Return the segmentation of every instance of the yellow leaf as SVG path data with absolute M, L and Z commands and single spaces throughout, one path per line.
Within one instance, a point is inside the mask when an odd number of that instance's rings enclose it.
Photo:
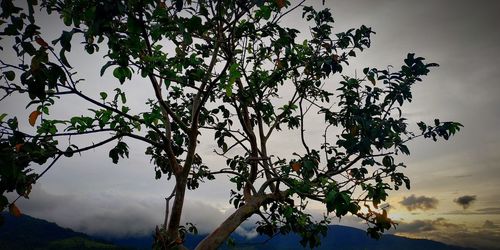
M 354 135 L 354 136 L 358 135 L 359 129 L 357 126 L 354 126 L 350 128 L 350 134 Z
M 293 162 L 291 166 L 293 171 L 298 172 L 301 167 L 301 164 L 297 162 L 294 163 Z
M 275 61 L 275 65 L 277 69 L 282 69 L 283 68 L 283 64 L 281 60 L 280 59 L 276 59 Z
M 333 54 L 335 55 L 332 55 L 332 59 L 333 59 L 335 63 L 339 63 L 339 56 L 337 54 Z
M 24 193 L 22 195 L 24 198 L 29 199 L 29 194 L 31 193 L 32 189 L 32 185 L 27 185 L 26 189 Z
M 286 1 L 287 0 L 275 0 L 275 1 L 277 5 L 280 9 L 284 7 L 285 7 Z
M 23 145 L 24 144 L 20 143 L 15 145 L 16 151 L 16 152 L 20 152 L 21 149 Z
M 183 242 L 183 240 L 179 237 L 178 237 L 175 242 L 175 243 L 180 244 L 184 243 Z
M 32 126 L 34 126 L 36 121 L 38 117 L 41 113 L 40 111 L 33 111 L 29 116 L 29 124 Z
M 11 214 L 12 215 L 16 217 L 20 217 L 22 215 L 18 207 L 13 203 L 9 205 L 9 211 Z
M 40 61 L 35 58 L 37 57 L 33 57 L 31 63 L 30 67 L 31 66 L 30 70 L 32 73 L 37 72 L 40 68 Z

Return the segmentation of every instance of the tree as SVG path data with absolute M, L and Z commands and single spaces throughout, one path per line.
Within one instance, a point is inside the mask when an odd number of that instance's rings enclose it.
M 251 216 L 260 216 L 256 231 L 270 236 L 295 232 L 302 237 L 301 244 L 313 247 L 320 244 L 320 235 L 326 233 L 330 215 L 341 217 L 351 214 L 366 221 L 370 226 L 368 233 L 375 238 L 395 224 L 380 205 L 388 197 L 388 191 L 404 185 L 410 189 L 410 179 L 399 171 L 405 166 L 395 156 L 411 154 L 406 143 L 418 137 L 446 140 L 460 129 L 461 123 L 435 121 L 431 126 L 421 122 L 416 126 L 409 125 L 400 108 L 412 99 L 411 87 L 438 64 L 424 62 L 424 58 L 409 54 L 398 71 L 364 68 L 361 77 L 341 75 L 349 59 L 370 46 L 372 29 L 365 26 L 338 33 L 332 30 L 333 18 L 329 9 L 321 10 L 284 0 L 229 1 L 151 0 L 106 1 L 86 0 L 29 0 L 22 8 L 12 1 L 2 0 L 0 16 L 2 51 L 8 43 L 19 60 L 15 63 L 1 60 L 3 100 L 16 93 L 30 96 L 29 108 L 34 109 L 27 120 L 37 131 L 20 131 L 17 118 L 0 115 L 1 149 L 0 208 L 19 214 L 15 201 L 8 201 L 4 193 L 14 192 L 27 198 L 34 183 L 62 157 L 70 157 L 109 143 L 115 144 L 108 154 L 114 164 L 130 153 L 124 138 L 136 139 L 148 145 L 145 154 L 150 157 L 157 179 L 164 178 L 175 183 L 174 191 L 166 200 L 165 222 L 156 229 L 155 247 L 163 249 L 181 247 L 184 235 L 195 230 L 191 224 L 184 226 L 180 224 L 186 190 L 197 189 L 201 182 L 227 176 L 234 185 L 230 199 L 236 210 L 198 245 L 197 249 L 212 249 L 222 244 L 237 227 Z M 113 94 L 102 92 L 96 97 L 81 91 L 84 80 L 77 78 L 77 70 L 65 56 L 74 46 L 83 46 L 88 55 L 103 49 L 107 51 L 102 64 L 101 76 L 110 70 L 121 85 L 137 81 L 151 89 L 151 99 L 144 100 L 149 110 L 139 113 L 126 106 L 126 93 L 118 86 Z M 50 111 L 63 95 L 73 95 L 87 102 L 92 114 L 58 119 L 51 118 Z M 214 152 L 226 161 L 226 167 L 207 166 L 197 150 L 201 133 L 212 133 L 219 147 Z M 268 147 L 270 139 L 287 130 L 297 130 L 298 138 L 289 138 L 303 144 L 294 155 L 279 155 Z M 66 28 L 52 41 L 39 31 L 39 15 L 43 12 L 60 17 Z M 310 25 L 309 39 L 298 40 L 299 30 L 283 26 L 282 17 L 301 10 L 304 21 Z M 305 135 L 307 118 L 322 116 L 323 142 L 309 143 Z M 310 201 L 323 203 L 328 215 L 316 222 L 306 209 Z M 75 145 L 63 139 L 69 136 L 96 136 L 107 139 L 89 145 Z M 31 167 L 48 163 L 46 169 L 38 175 Z

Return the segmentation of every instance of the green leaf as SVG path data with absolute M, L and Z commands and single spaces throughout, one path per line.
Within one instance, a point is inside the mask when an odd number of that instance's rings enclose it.
M 64 151 L 64 156 L 68 157 L 72 157 L 74 155 L 73 150 L 71 147 L 69 147 L 65 150 L 67 151 Z
M 399 145 L 399 150 L 400 148 L 401 152 L 407 155 L 410 155 L 410 152 L 407 146 L 405 145 Z
M 422 132 L 422 133 L 426 131 L 427 130 L 427 126 L 424 122 L 420 121 L 422 122 L 418 122 L 417 124 L 419 128 Z
M 125 93 L 121 93 L 120 96 L 122 102 L 124 105 L 127 101 Z
M 60 43 L 63 49 L 67 51 L 71 51 L 71 40 L 74 33 L 73 31 L 63 31 L 63 32 L 60 38 Z
M 269 6 L 265 5 L 263 5 L 260 9 L 260 16 L 266 20 L 268 20 L 271 16 L 271 8 Z
M 315 165 L 313 161 L 311 160 L 304 160 L 303 162 L 304 168 L 308 169 L 309 170 L 314 169 L 315 167 Z
M 127 27 L 129 32 L 132 33 L 139 33 L 141 31 L 141 27 L 139 22 L 135 19 L 137 18 L 128 18 L 127 21 Z
M 382 161 L 383 165 L 386 167 L 391 167 L 393 162 L 393 160 L 391 156 L 384 156 L 383 160 Z
M 188 21 L 186 24 L 186 28 L 191 32 L 198 30 L 201 28 L 202 28 L 202 19 L 200 17 L 196 16 L 192 16 Z
M 328 192 L 326 196 L 325 201 L 327 207 L 327 211 L 330 212 L 334 211 L 336 207 L 335 201 L 337 194 L 339 193 L 334 190 L 332 190 Z
M 229 80 L 227 85 L 225 86 L 226 94 L 229 97 L 231 97 L 232 93 L 233 86 L 235 81 L 238 80 L 241 76 L 241 74 L 239 70 L 238 71 L 239 65 L 238 63 L 234 63 L 230 66 L 229 71 Z
M 111 118 L 112 114 L 112 112 L 110 111 L 105 111 L 102 115 L 99 120 L 99 126 L 102 128 L 106 125 Z
M 116 63 L 111 61 L 109 61 L 101 68 L 100 72 L 100 76 L 103 76 L 107 68 L 113 65 L 116 65 Z
M 367 77 L 370 82 L 374 85 L 376 85 L 376 81 L 373 75 L 370 75 Z
M 119 158 L 117 150 L 114 148 L 109 151 L 109 156 L 112 160 L 113 163 L 116 164 L 118 163 Z
M 236 246 L 234 239 L 232 237 L 228 237 L 227 242 L 228 247 L 232 248 Z
M 113 76 L 119 80 L 122 85 L 124 83 L 126 78 L 131 79 L 132 74 L 131 73 L 130 69 L 127 67 L 120 66 L 120 67 L 115 68 L 113 72 Z
M 8 71 L 4 72 L 4 74 L 7 80 L 12 81 L 15 79 L 15 75 L 14 71 Z
M 100 96 L 102 100 L 105 100 L 107 98 L 108 94 L 105 92 L 100 92 Z
M 59 54 L 60 59 L 64 66 L 69 67 L 67 68 L 72 68 L 72 67 L 69 63 L 65 55 L 65 50 L 61 50 Z
M 175 6 L 177 11 L 181 11 L 183 7 L 183 0 L 175 0 Z
M 404 178 L 403 176 L 403 180 L 405 184 L 405 187 L 409 190 L 411 187 L 411 182 L 409 178 L 405 176 Z

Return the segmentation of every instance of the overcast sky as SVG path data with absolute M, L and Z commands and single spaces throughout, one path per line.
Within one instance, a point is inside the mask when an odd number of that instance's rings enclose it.
M 359 55 L 345 73 L 360 72 L 366 66 L 384 67 L 391 65 L 398 67 L 410 51 L 440 65 L 414 91 L 414 100 L 405 111 L 411 122 L 431 121 L 435 118 L 458 121 L 465 126 L 458 136 L 445 143 L 434 143 L 430 141 L 417 141 L 411 144 L 412 155 L 404 159 L 408 166 L 406 172 L 412 180 L 412 190 L 392 193 L 388 201 L 391 207 L 389 214 L 400 222 L 397 233 L 413 237 L 424 237 L 467 246 L 495 248 L 500 239 L 500 137 L 500 102 L 498 96 L 500 92 L 500 1 L 411 0 L 327 0 L 326 6 L 333 11 L 337 33 L 363 24 L 373 27 L 375 32 L 372 47 Z M 152 167 L 144 153 L 144 144 L 132 142 L 130 159 L 121 161 L 119 165 L 114 165 L 107 156 L 107 151 L 101 149 L 61 161 L 37 183 L 30 199 L 17 202 L 19 206 L 27 214 L 57 222 L 63 226 L 93 234 L 119 235 L 148 233 L 155 224 L 161 224 L 164 199 L 171 191 L 172 185 L 165 180 L 155 181 Z M 221 180 L 204 184 L 196 192 L 188 192 L 185 214 L 203 233 L 216 226 L 232 208 L 228 202 L 229 190 L 225 182 Z M 112 78 L 99 79 L 99 66 L 95 62 L 100 57 L 83 57 L 73 54 L 74 67 L 81 69 L 79 76 L 87 80 L 88 90 L 97 94 L 99 88 L 114 89 L 116 85 L 106 83 Z M 140 109 L 144 99 L 151 92 L 142 92 L 132 82 L 125 87 L 131 91 L 128 97 L 130 103 Z M 20 98 L 9 99 L 0 106 L 0 113 L 16 112 L 26 117 L 31 110 L 20 111 Z M 206 161 L 215 165 L 219 162 L 211 154 L 214 147 L 213 141 L 209 138 L 200 145 Z M 85 110 L 86 106 L 76 102 L 57 108 L 54 112 L 61 115 Z M 300 12 L 295 12 L 285 21 L 294 27 L 307 28 L 300 22 Z M 347 218 L 340 223 L 361 227 L 355 220 Z M 46 29 L 47 37 L 56 37 L 61 31 Z M 289 145 L 279 137 L 272 141 L 276 145 Z M 281 146 L 282 153 L 295 150 Z M 27 127 L 27 120 L 20 119 L 23 126 Z M 313 210 L 314 214 L 322 214 L 320 210 Z M 309 131 L 313 139 L 315 131 Z M 316 4 L 321 0 L 309 1 Z

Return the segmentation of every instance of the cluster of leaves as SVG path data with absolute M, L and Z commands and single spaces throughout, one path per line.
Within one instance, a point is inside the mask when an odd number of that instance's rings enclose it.
M 294 232 L 302 236 L 301 245 L 313 247 L 320 245 L 320 236 L 326 234 L 329 215 L 341 217 L 351 214 L 367 221 L 371 226 L 367 233 L 376 238 L 393 225 L 386 212 L 378 207 L 387 197 L 390 189 L 410 188 L 410 179 L 400 171 L 405 165 L 396 161 L 396 154 L 410 154 L 407 142 L 419 137 L 447 140 L 460 129 L 461 123 L 436 121 L 432 126 L 419 122 L 420 133 L 412 131 L 402 110 L 403 105 L 412 101 L 412 87 L 437 64 L 425 62 L 424 58 L 409 54 L 400 69 L 395 71 L 365 68 L 361 77 L 342 76 L 338 85 L 332 82 L 357 54 L 370 47 L 373 30 L 365 25 L 335 34 L 333 27 L 334 18 L 329 9 L 318 11 L 299 2 L 296 6 L 285 0 L 221 1 L 146 0 L 106 1 L 85 0 L 77 1 L 27 1 L 27 11 L 5 0 L 1 4 L 0 39 L 9 39 L 19 60 L 16 64 L 0 61 L 6 98 L 14 93 L 27 94 L 32 101 L 27 106 L 38 105 L 28 119 L 32 127 L 41 116 L 35 136 L 19 132 L 15 118 L 1 123 L 1 193 L 14 191 L 26 197 L 37 177 L 29 167 L 32 162 L 42 164 L 50 158 L 54 159 L 50 166 L 61 156 L 66 157 L 116 141 L 108 155 L 115 165 L 121 158 L 129 156 L 129 147 L 124 138 L 137 139 L 147 144 L 145 154 L 150 156 L 156 179 L 164 178 L 175 182 L 175 190 L 167 200 L 166 224 L 156 231 L 155 246 L 166 248 L 181 244 L 186 233 L 195 231 L 192 224 L 185 227 L 179 224 L 185 192 L 197 188 L 206 180 L 212 180 L 218 175 L 228 175 L 233 187 L 230 200 L 237 210 L 228 220 L 245 219 L 255 214 L 262 218 L 257 225 L 258 232 L 269 236 Z M 126 105 L 127 97 L 120 87 L 115 89 L 113 99 L 104 91 L 97 97 L 86 95 L 79 86 L 85 81 L 76 78 L 77 69 L 73 68 L 66 56 L 79 43 L 89 55 L 105 48 L 105 61 L 99 70 L 102 77 L 109 69 L 119 85 L 135 80 L 150 85 L 152 94 L 145 102 L 149 110 L 137 113 Z M 90 115 L 81 114 L 62 120 L 51 119 L 49 111 L 64 95 L 73 95 L 88 103 Z M 66 28 L 50 44 L 43 39 L 36 22 L 35 11 L 39 6 L 49 14 L 58 14 Z M 226 159 L 226 168 L 208 166 L 197 151 L 201 133 L 212 133 L 218 148 L 213 153 Z M 296 141 L 303 146 L 289 157 L 280 155 L 280 150 L 267 146 L 273 135 L 286 129 L 298 131 Z M 310 38 L 298 42 L 300 30 L 281 25 L 283 17 L 300 6 L 303 18 L 310 28 Z M 307 143 L 305 133 L 310 116 L 316 118 L 324 116 L 324 141 L 316 144 Z M 57 149 L 60 137 L 106 134 L 107 139 L 85 146 L 69 144 L 65 150 Z M 323 203 L 328 216 L 315 222 L 307 209 L 310 200 Z M 214 238 L 202 243 L 216 247 L 234 228 L 228 227 L 214 232 Z M 3 195 L 0 206 L 4 209 L 9 203 Z M 168 214 L 169 202 L 173 196 L 172 214 Z M 243 220 L 222 225 L 239 225 Z
M 0 209 L 3 210 L 8 207 L 11 213 L 16 216 L 20 216 L 20 211 L 14 204 L 10 204 L 4 193 L 14 191 L 19 195 L 27 198 L 31 192 L 32 186 L 39 176 L 34 173 L 30 167 L 30 163 L 44 164 L 49 158 L 53 158 L 58 152 L 55 142 L 48 140 L 43 137 L 31 137 L 23 133 L 18 130 L 18 122 L 16 118 L 9 119 L 5 122 L 2 120 L 7 116 L 3 113 L 0 117 L 1 124 L 0 129 L 1 138 L 0 136 L 0 177 L 0 193 L 2 194 L 0 198 Z M 5 123 L 8 127 L 4 127 Z
M 71 66 L 66 57 L 65 53 L 71 51 L 71 37 L 79 30 L 65 31 L 49 45 L 40 35 L 40 28 L 35 22 L 35 11 L 38 1 L 27 1 L 27 10 L 21 8 L 11 1 L 2 1 L 1 25 L 1 38 L 7 44 L 12 43 L 12 50 L 19 59 L 18 64 L 12 64 L 1 60 L 1 66 L 2 74 L 0 78 L 3 82 L 1 88 L 5 93 L 2 99 L 10 96 L 14 93 L 27 94 L 31 100 L 25 108 L 36 105 L 36 109 L 28 117 L 29 124 L 34 127 L 40 120 L 34 135 L 19 131 L 18 121 L 16 117 L 6 120 L 6 114 L 1 116 L 0 122 L 1 144 L 1 190 L 2 195 L 0 207 L 4 209 L 8 205 L 15 208 L 15 204 L 8 201 L 4 194 L 15 190 L 19 195 L 28 198 L 31 187 L 41 175 L 51 167 L 60 156 L 72 157 L 74 153 L 84 151 L 122 137 L 117 134 L 127 133 L 139 126 L 137 121 L 131 123 L 122 115 L 128 113 L 128 108 L 124 106 L 118 107 L 119 101 L 126 103 L 126 95 L 117 88 L 114 100 L 102 105 L 100 110 L 90 109 L 94 116 L 75 116 L 65 120 L 43 119 L 50 116 L 50 109 L 63 94 L 76 94 L 92 102 L 98 103 L 76 90 L 76 85 L 82 80 L 74 80 Z M 92 133 L 101 131 L 115 131 L 117 135 L 93 146 L 85 147 L 81 149 L 70 143 L 66 149 L 58 149 L 59 142 L 56 138 L 62 136 L 68 136 Z M 116 163 L 119 157 L 129 156 L 127 146 L 124 142 L 118 142 L 117 146 L 110 151 L 110 158 Z M 50 159 L 54 160 L 48 168 L 39 175 L 29 166 L 33 163 L 41 165 L 45 164 Z M 101 97 L 104 102 L 108 94 L 103 92 Z M 43 1 L 42 6 L 48 6 L 51 2 Z M 55 49 L 56 44 L 60 46 L 59 54 Z M 4 44 L 1 45 L 0 50 L 4 50 Z M 117 114 L 114 110 L 119 111 L 121 115 Z
M 421 135 L 411 132 L 401 109 L 404 103 L 412 100 L 411 87 L 438 64 L 424 62 L 424 58 L 409 54 L 400 70 L 395 72 L 367 68 L 363 70 L 365 77 L 361 79 L 344 76 L 336 95 L 324 89 L 324 80 L 331 75 L 342 71 L 342 65 L 348 65 L 348 58 L 370 46 L 370 36 L 374 32 L 365 26 L 336 34 L 336 40 L 331 39 L 333 18 L 328 10 L 318 12 L 309 7 L 304 7 L 304 17 L 315 22 L 311 29 L 313 40 L 295 44 L 296 31 L 267 23 L 262 27 L 254 28 L 255 23 L 245 22 L 244 28 L 251 28 L 252 32 L 263 31 L 255 37 L 275 34 L 279 38 L 266 44 L 258 38 L 249 40 L 258 48 L 245 62 L 254 69 L 245 71 L 248 87 L 238 88 L 238 99 L 255 110 L 256 115 L 250 117 L 250 124 L 263 123 L 268 128 L 281 130 L 280 124 L 285 124 L 288 129 L 299 129 L 304 122 L 303 101 L 319 107 L 318 112 L 324 114 L 327 127 L 342 128 L 334 144 L 327 140 L 321 146 L 321 150 L 310 149 L 308 145 L 304 145 L 308 153 L 288 162 L 282 159 L 269 163 L 271 175 L 288 188 L 288 195 L 294 196 L 303 202 L 309 199 L 325 202 L 327 212 L 341 217 L 351 213 L 373 224 L 368 233 L 378 239 L 380 233 L 394 225 L 384 210 L 380 213 L 370 210 L 386 200 L 389 189 L 398 189 L 403 184 L 410 189 L 410 179 L 399 171 L 405 164 L 395 162 L 394 155 L 411 153 L 405 143 L 417 137 L 442 137 L 446 139 L 460 129 L 461 124 L 454 122 L 436 123 L 434 127 L 424 127 Z M 258 232 L 271 235 L 277 232 L 288 232 L 278 228 L 300 228 L 299 232 L 303 232 L 304 241 L 315 247 L 317 233 L 313 229 L 301 228 L 297 221 L 287 220 L 284 212 L 278 209 L 275 202 L 271 209 L 264 208 L 265 217 L 258 228 Z M 228 168 L 241 174 L 230 179 L 236 184 L 237 191 L 232 191 L 231 203 L 237 208 L 244 205 L 244 194 L 238 193 L 249 179 L 250 162 L 240 159 L 236 165 L 234 160 L 228 160 Z M 279 96 L 279 88 L 288 79 L 295 84 L 297 98 L 277 109 L 268 97 Z M 217 127 L 216 140 L 235 135 L 227 129 L 228 121 Z M 333 95 L 339 100 L 334 110 L 330 104 L 322 107 L 322 103 L 329 103 Z M 325 152 L 326 167 L 321 167 L 320 150 Z M 275 66 L 273 70 L 264 69 L 262 65 L 270 65 L 270 54 Z M 227 145 L 218 143 L 223 152 L 227 152 Z M 365 213 L 361 208 L 361 203 L 369 209 Z M 281 202 L 293 208 L 293 203 Z M 307 225 L 320 225 L 307 221 Z M 354 192 L 359 185 L 361 192 Z M 231 98 L 226 98 L 225 102 L 231 102 Z M 250 152 L 245 158 L 252 157 Z M 325 132 L 325 138 L 330 134 Z
M 321 221 L 315 221 L 312 219 L 310 214 L 304 213 L 300 207 L 293 206 L 293 204 L 275 202 L 270 205 L 269 210 L 271 214 L 269 222 L 259 221 L 256 228 L 257 233 L 266 235 L 270 237 L 273 237 L 277 234 L 287 235 L 291 232 L 295 233 L 301 237 L 300 244 L 304 247 L 314 248 L 320 245 L 321 241 L 321 237 L 326 237 L 330 221 L 328 217 L 324 217 Z

